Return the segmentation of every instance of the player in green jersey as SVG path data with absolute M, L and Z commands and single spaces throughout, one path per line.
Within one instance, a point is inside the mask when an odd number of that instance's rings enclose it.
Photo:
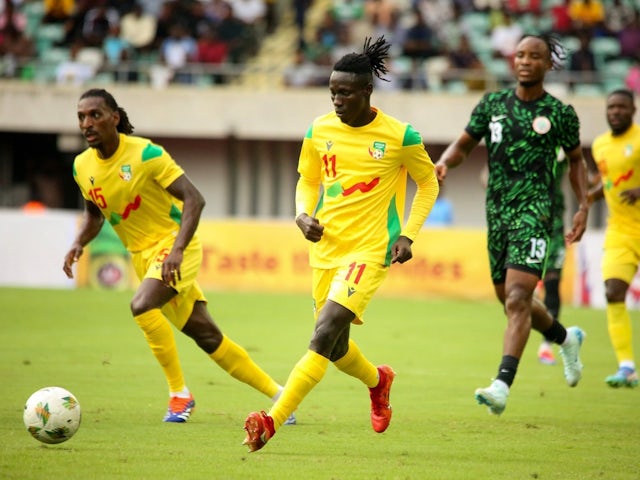
M 487 146 L 489 171 L 486 194 L 486 218 L 488 230 L 488 246 L 491 275 L 497 297 L 504 306 L 507 322 L 498 374 L 489 387 L 476 389 L 475 396 L 477 401 L 488 406 L 490 413 L 498 415 L 504 411 L 511 386 L 532 328 L 542 333 L 546 339 L 561 345 L 565 379 L 570 386 L 578 385 L 582 372 L 579 351 L 585 335 L 579 327 L 566 328 L 552 317 L 542 303 L 533 297 L 536 286 L 544 274 L 555 211 L 553 201 L 556 184 L 556 153 L 558 146 L 564 149 L 570 164 L 569 178 L 579 206 L 565 240 L 570 243 L 579 241 L 585 230 L 588 216 L 586 163 L 583 156 L 579 136 L 579 120 L 573 108 L 564 104 L 544 90 L 544 77 L 566 55 L 563 47 L 554 36 L 525 35 L 518 44 L 514 60 L 514 70 L 517 82 L 516 87 L 486 94 L 475 107 L 464 132 L 444 152 L 436 165 L 439 180 L 444 181 L 449 169 L 462 163 L 483 138 Z
M 368 360 L 350 337 L 350 324 L 360 324 L 367 305 L 383 281 L 392 263 L 404 263 L 412 258 L 411 247 L 437 197 L 438 185 L 433 164 L 425 149 L 421 136 L 408 124 L 399 121 L 370 105 L 374 74 L 380 79 L 387 71 L 384 64 L 390 45 L 381 37 L 373 43 L 367 38 L 362 53 L 347 54 L 336 63 L 330 76 L 329 87 L 334 111 L 315 119 L 304 138 L 298 164 L 299 179 L 296 190 L 296 224 L 310 244 L 310 263 L 313 269 L 313 294 L 316 322 L 308 350 L 291 371 L 282 395 L 267 414 L 263 411 L 250 413 L 245 422 L 246 437 L 244 442 L 252 452 L 261 449 L 306 396 L 322 380 L 331 362 L 343 372 L 358 379 L 368 388 L 371 402 L 370 419 L 374 430 L 379 433 L 385 431 L 391 419 L 389 393 L 395 374 L 391 367 L 384 365 L 377 367 Z M 416 184 L 417 189 L 406 225 L 402 226 L 408 172 Z
M 565 199 L 562 183 L 568 167 L 568 162 L 562 149 L 558 149 L 556 175 L 556 187 L 553 200 L 553 207 L 555 214 L 553 221 L 552 232 L 550 237 L 545 272 L 542 281 L 544 292 L 543 302 L 554 319 L 559 319 L 561 306 L 560 285 L 566 253 L 566 248 L 564 227 Z M 554 365 L 556 361 L 551 342 L 544 337 L 537 351 L 538 360 L 543 364 Z

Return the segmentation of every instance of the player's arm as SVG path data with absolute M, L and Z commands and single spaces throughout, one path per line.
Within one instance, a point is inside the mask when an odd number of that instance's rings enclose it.
M 183 208 L 181 221 L 179 230 L 170 253 L 163 262 L 162 273 L 163 280 L 168 284 L 175 283 L 176 279 L 181 279 L 180 267 L 183 259 L 183 253 L 193 237 L 197 229 L 200 219 L 201 213 L 206 203 L 202 195 L 184 173 L 175 180 L 167 187 L 167 191 L 176 198 L 183 202 Z
M 320 240 L 322 236 L 324 228 L 319 222 L 317 218 L 313 217 L 313 212 L 318 203 L 320 191 L 320 181 L 315 179 L 308 178 L 301 174 L 297 183 L 295 193 L 296 215 L 296 224 L 303 234 L 306 239 L 312 242 L 316 242 Z
M 573 243 L 580 240 L 586 229 L 589 207 L 589 203 L 587 197 L 588 187 L 586 162 L 583 155 L 580 144 L 572 150 L 566 153 L 570 163 L 569 176 L 570 183 L 578 205 L 578 211 L 574 214 L 572 227 L 565 236 L 566 243 Z
M 320 194 L 321 180 L 320 172 L 322 167 L 322 163 L 314 146 L 310 138 L 311 132 L 311 128 L 303 141 L 298 163 L 299 178 L 296 186 L 295 197 L 296 224 L 303 234 L 306 239 L 312 242 L 317 242 L 322 238 L 324 227 L 319 223 L 318 219 L 313 216 L 319 201 Z
M 446 177 L 449 168 L 454 168 L 464 162 L 474 148 L 478 145 L 479 141 L 474 138 L 468 133 L 465 130 L 456 140 L 447 147 L 436 164 L 435 167 L 438 182 L 442 184 Z
M 98 207 L 92 202 L 85 199 L 85 206 L 81 223 L 80 229 L 76 237 L 64 259 L 63 270 L 68 278 L 73 278 L 73 274 L 72 267 L 74 263 L 78 261 L 82 254 L 86 245 L 97 236 L 101 229 L 104 222 L 104 217 Z
M 591 205 L 595 202 L 600 200 L 604 198 L 604 190 L 601 175 L 599 173 L 589 176 L 588 181 L 589 189 L 587 195 L 587 200 L 589 205 Z

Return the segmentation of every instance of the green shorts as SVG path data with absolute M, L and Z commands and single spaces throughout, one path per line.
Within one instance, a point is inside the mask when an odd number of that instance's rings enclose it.
M 544 274 L 549 244 L 549 232 L 543 224 L 530 222 L 519 228 L 510 230 L 500 229 L 489 230 L 488 237 L 488 247 L 491 276 L 494 284 L 500 284 L 505 282 L 507 269 L 513 269 L 531 273 L 541 278 Z

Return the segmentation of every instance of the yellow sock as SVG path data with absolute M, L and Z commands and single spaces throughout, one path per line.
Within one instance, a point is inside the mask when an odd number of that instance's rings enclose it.
M 174 334 L 172 326 L 159 309 L 153 309 L 134 317 L 136 322 L 141 328 L 150 347 L 155 357 L 163 370 L 167 380 L 170 392 L 179 392 L 184 390 L 186 386 L 175 342 Z
M 629 313 L 624 302 L 619 302 L 615 303 L 611 303 L 607 305 L 607 316 L 609 337 L 617 358 L 619 364 L 625 361 L 633 361 L 634 355 L 632 344 L 632 326 Z
M 367 387 L 372 388 L 378 384 L 378 371 L 376 366 L 366 359 L 356 343 L 351 339 L 349 339 L 349 346 L 346 354 L 341 358 L 333 362 L 338 369 L 345 373 L 361 380 Z
M 222 342 L 216 350 L 208 356 L 233 377 L 251 386 L 271 398 L 278 393 L 280 386 L 250 358 L 246 350 L 225 336 L 223 336 Z
M 286 420 L 290 414 L 296 410 L 298 406 L 307 394 L 318 384 L 325 374 L 329 364 L 329 360 L 315 352 L 309 350 L 298 362 L 292 370 L 282 393 L 269 412 L 274 421 L 274 428 L 277 430 Z

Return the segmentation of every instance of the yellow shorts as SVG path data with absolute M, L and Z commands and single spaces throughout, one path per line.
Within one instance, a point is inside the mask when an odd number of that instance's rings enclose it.
M 624 281 L 628 284 L 631 284 L 640 263 L 640 240 L 636 237 L 614 232 L 608 230 L 605 235 L 603 254 L 601 265 L 603 280 L 616 278 Z
M 362 316 L 371 299 L 386 277 L 389 269 L 385 266 L 373 263 L 360 263 L 356 261 L 348 265 L 332 269 L 313 269 L 313 288 L 314 314 L 316 319 L 327 300 L 332 300 L 353 312 L 356 317 L 352 323 L 357 324 L 363 324 Z
M 195 301 L 207 301 L 196 279 L 202 263 L 202 246 L 200 241 L 195 235 L 183 253 L 183 261 L 180 268 L 181 276 L 176 285 L 171 286 L 179 293 L 171 299 L 161 310 L 180 331 L 191 315 Z M 162 263 L 169 253 L 174 243 L 174 238 L 170 237 L 150 248 L 132 255 L 132 261 L 136 274 L 141 281 L 146 278 L 152 278 L 162 281 Z

